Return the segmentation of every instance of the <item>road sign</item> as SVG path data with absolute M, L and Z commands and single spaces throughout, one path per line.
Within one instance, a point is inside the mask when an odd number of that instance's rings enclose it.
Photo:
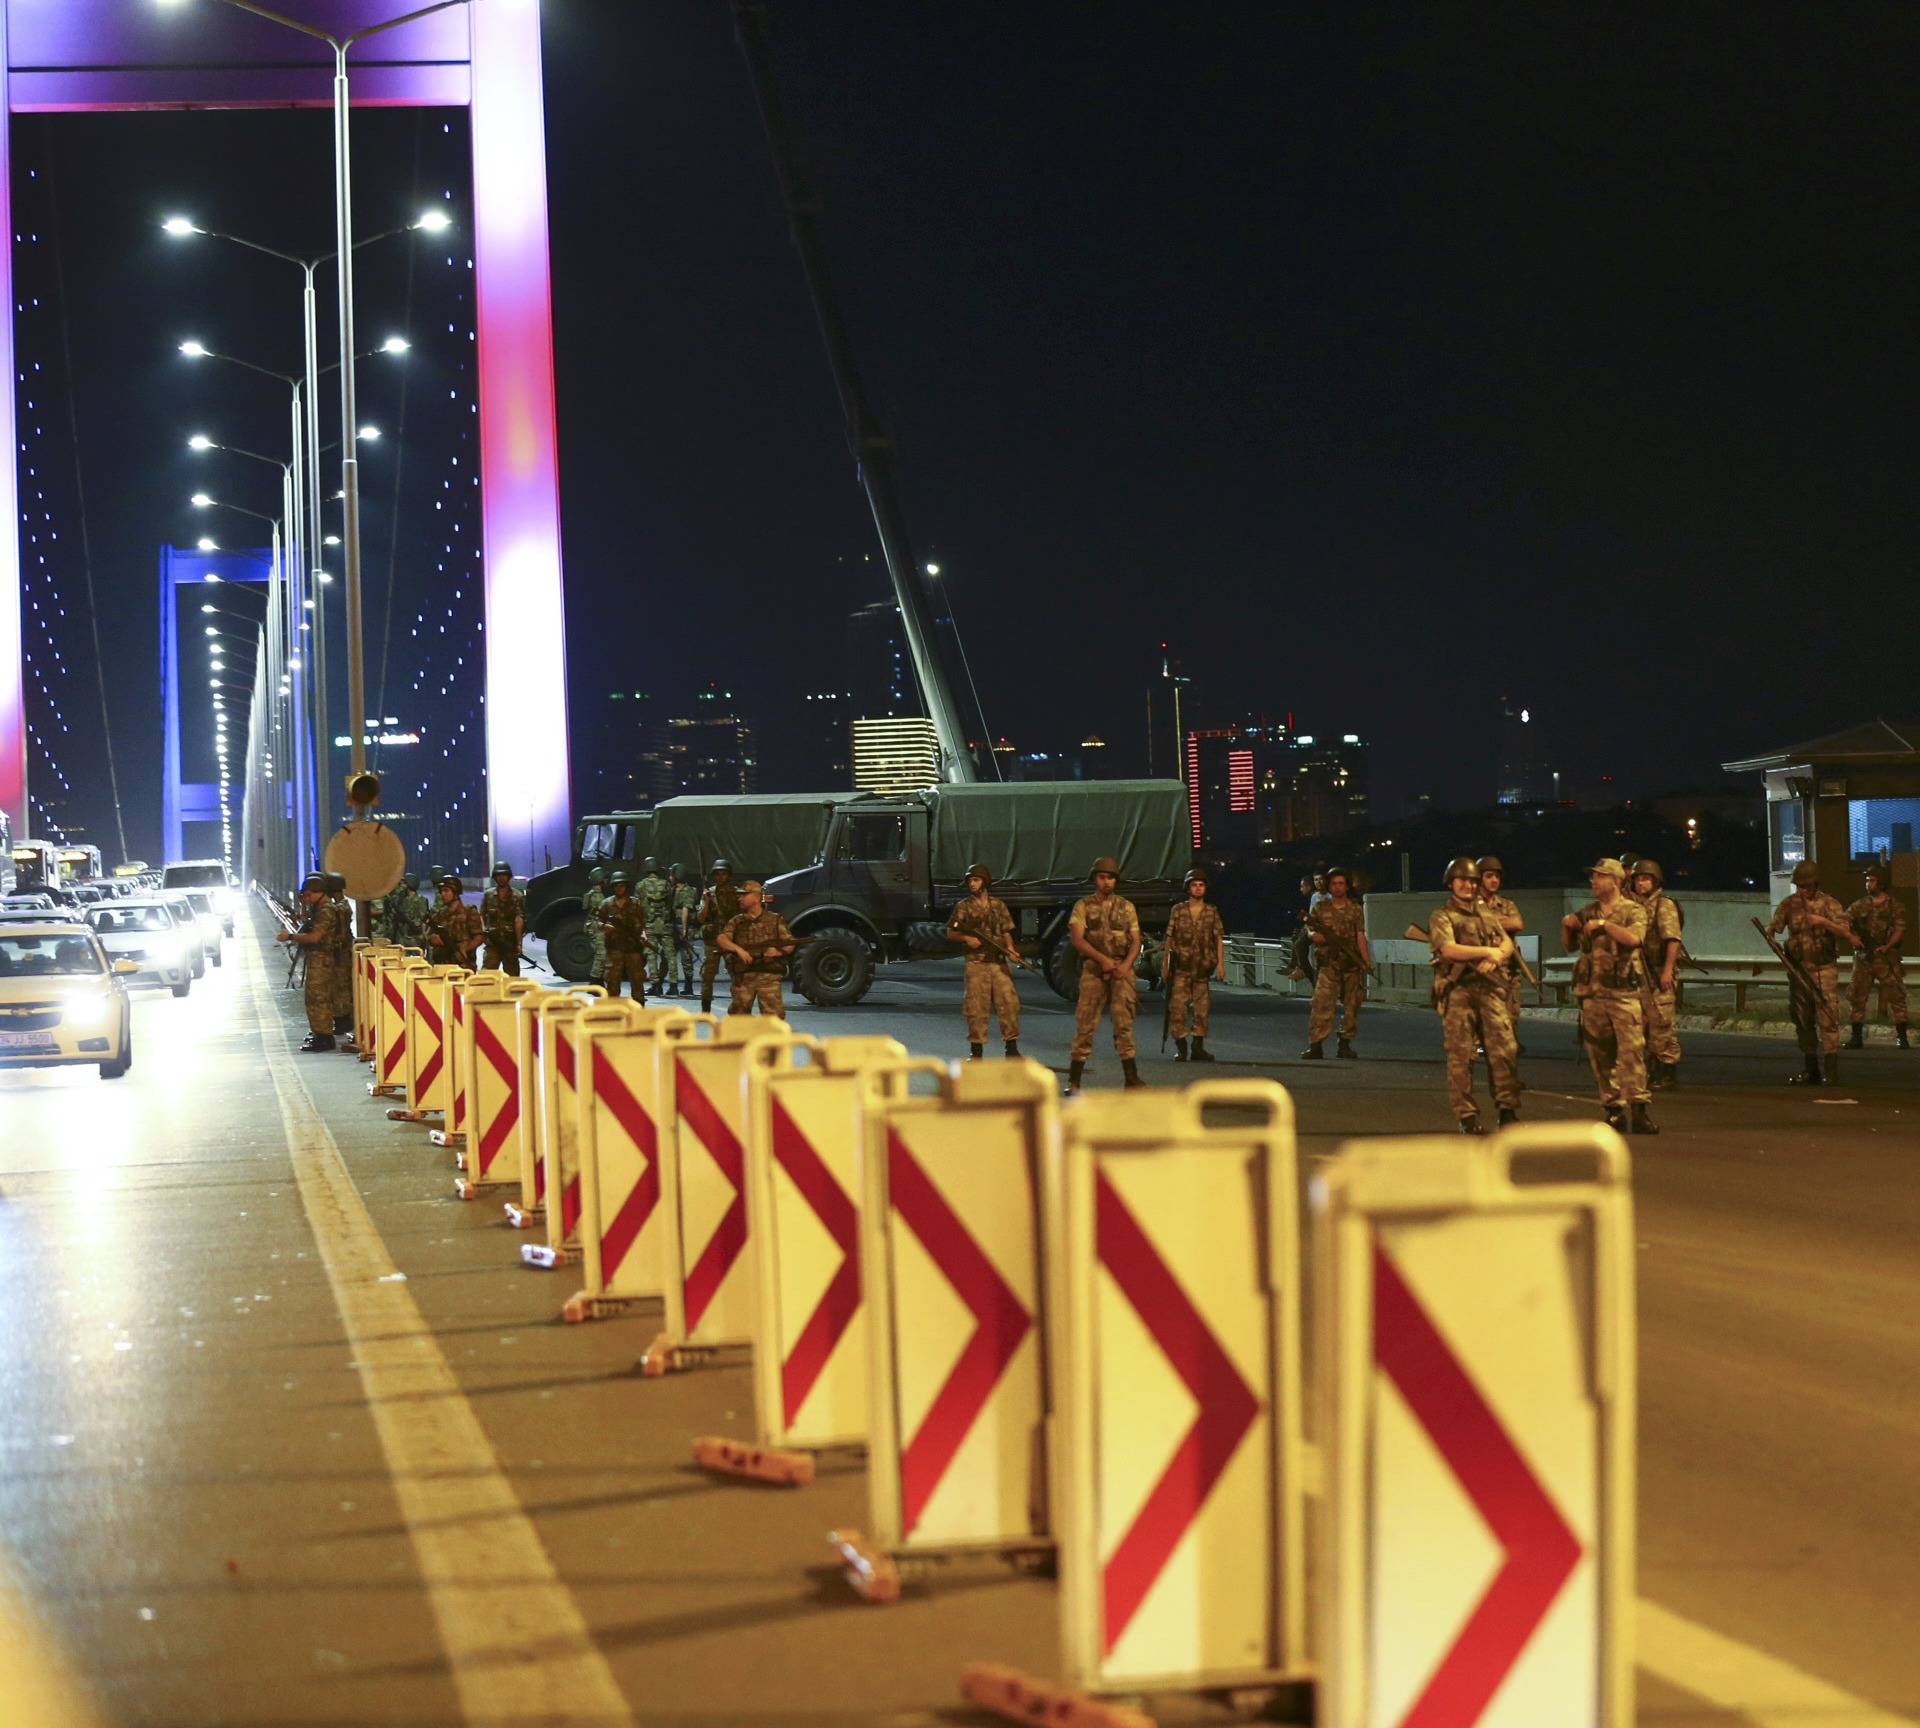
M 1631 1215 L 1626 1145 L 1606 1127 L 1568 1125 L 1510 1130 L 1490 1140 L 1363 1141 L 1347 1147 L 1314 1184 L 1316 1361 L 1327 1454 L 1322 1553 L 1327 1579 L 1321 1720 L 1333 1728 L 1625 1728 L 1632 1720 L 1634 1326 Z
M 1255 1686 L 1307 1675 L 1303 1533 L 1306 1515 L 1300 1327 L 1300 1249 L 1293 1113 L 1290 1097 L 1272 1082 L 1219 1080 L 1172 1091 L 1090 1093 L 1061 1115 L 1063 1212 L 1050 1219 L 1048 1256 L 1060 1270 L 1061 1314 L 1052 1339 L 1053 1402 L 1061 1448 L 1058 1521 L 1065 1675 L 1070 1686 L 1096 1691 L 1160 1691 Z

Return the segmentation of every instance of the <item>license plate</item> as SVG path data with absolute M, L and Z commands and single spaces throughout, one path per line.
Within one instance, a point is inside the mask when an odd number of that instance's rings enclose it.
M 25 1051 L 52 1051 L 55 1047 L 55 1039 L 51 1031 L 18 1032 L 12 1031 L 0 1031 L 0 1050 Z

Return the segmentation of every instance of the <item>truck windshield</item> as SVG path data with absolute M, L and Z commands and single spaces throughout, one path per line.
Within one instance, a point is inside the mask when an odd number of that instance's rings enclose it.
M 898 861 L 906 857 L 905 820 L 901 815 L 866 814 L 846 817 L 842 828 L 841 855 L 856 860 L 877 861 Z

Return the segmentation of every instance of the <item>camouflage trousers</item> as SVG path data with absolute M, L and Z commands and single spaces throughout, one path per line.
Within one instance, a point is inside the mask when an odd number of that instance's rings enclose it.
M 673 976 L 677 949 L 680 945 L 677 938 L 669 931 L 654 938 L 657 946 L 651 951 L 650 972 L 651 981 L 657 986 L 663 985 Z M 651 926 L 648 931 L 649 936 L 654 936 Z
M 332 968 L 333 1011 L 336 1021 L 342 1019 L 351 1020 L 354 1013 L 353 990 L 353 961 L 350 949 L 335 961 Z
M 330 956 L 316 947 L 307 950 L 303 991 L 303 1001 L 310 1032 L 319 1035 L 331 1035 L 339 1012 L 338 999 L 341 971 Z
M 1131 974 L 1124 972 L 1111 978 L 1089 966 L 1081 974 L 1075 1013 L 1075 1033 L 1070 1049 L 1071 1060 L 1085 1062 L 1091 1055 L 1096 1028 L 1103 1008 L 1110 1015 L 1115 1052 L 1122 1061 L 1135 1059 L 1134 1027 L 1137 1009 L 1137 986 Z
M 1789 975 L 1789 1003 L 1800 1049 L 1808 1054 L 1817 1050 L 1826 1055 L 1837 1054 L 1841 1044 L 1840 1022 L 1838 1006 L 1838 964 L 1812 965 L 1801 964 L 1817 987 L 1817 993 L 1809 1001 L 1809 993 Z
M 508 976 L 517 977 L 521 975 L 520 955 L 517 941 L 510 932 L 487 932 L 484 939 L 484 955 L 479 970 L 504 972 Z
M 1517 967 L 1510 967 L 1504 976 L 1504 994 L 1510 1020 L 1517 1040 L 1522 1008 L 1522 979 Z
M 985 1043 L 990 1015 L 997 1017 L 1003 1041 L 1012 1042 L 1018 1039 L 1020 1031 L 1020 1002 L 1008 966 L 989 961 L 969 961 L 966 965 L 962 1008 L 970 1043 Z
M 1450 1103 L 1457 1118 L 1464 1120 L 1479 1115 L 1474 1091 L 1477 1050 L 1485 1048 L 1495 1106 L 1517 1110 L 1519 1103 L 1516 1042 L 1503 988 L 1496 981 L 1460 982 L 1447 989 L 1440 1008 Z
M 712 937 L 703 938 L 703 950 L 700 974 L 701 995 L 702 1001 L 709 1001 L 712 996 L 716 979 L 724 959 L 724 955 Z
M 757 1009 L 760 1015 L 786 1019 L 780 973 L 750 972 L 735 975 L 731 981 L 731 998 L 728 1012 L 730 1016 L 752 1015 Z
M 1864 1022 L 1874 985 L 1878 984 L 1882 1012 L 1888 1014 L 1896 1026 L 1908 1021 L 1907 1001 L 1900 956 L 1896 954 L 1882 956 L 1860 956 L 1855 959 L 1851 972 L 1850 999 L 1852 1024 L 1858 1025 Z
M 632 996 L 644 1001 L 647 964 L 647 951 L 643 949 L 635 952 L 609 950 L 603 979 L 609 997 L 620 997 L 622 979 L 630 979 L 632 984 Z
M 691 988 L 695 970 L 695 943 L 692 935 L 676 937 L 675 952 L 679 982 Z
M 1169 1028 L 1173 1038 L 1181 1039 L 1189 1036 L 1189 1023 L 1192 1036 L 1204 1039 L 1209 1029 L 1211 979 L 1207 974 L 1183 972 L 1178 969 L 1170 971 L 1167 984 Z
M 1357 966 L 1345 966 L 1323 957 L 1316 978 L 1310 1014 L 1309 1043 L 1318 1045 L 1327 1037 L 1339 1017 L 1341 1041 L 1349 1041 L 1355 1036 L 1359 1011 L 1364 995 L 1366 976 Z
M 1644 980 L 1640 992 L 1646 1058 L 1650 1061 L 1676 1067 L 1682 1059 L 1676 1024 L 1674 991 L 1660 989 Z
M 1579 1000 L 1580 1036 L 1590 1062 L 1603 1108 L 1613 1109 L 1650 1101 L 1646 1064 L 1646 1045 L 1641 999 L 1637 991 L 1601 989 Z

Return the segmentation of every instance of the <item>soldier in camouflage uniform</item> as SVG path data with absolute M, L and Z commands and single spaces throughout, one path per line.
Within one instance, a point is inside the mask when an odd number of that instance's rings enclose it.
M 1137 1071 L 1134 1032 L 1138 994 L 1133 970 L 1143 937 L 1135 907 L 1117 892 L 1119 862 L 1110 856 L 1097 859 L 1089 872 L 1095 891 L 1077 902 L 1069 919 L 1069 941 L 1083 959 L 1077 999 L 1067 1092 L 1079 1092 L 1103 1006 L 1110 1016 L 1115 1050 L 1122 1064 L 1127 1089 L 1145 1085 Z
M 1562 921 L 1564 949 L 1579 956 L 1574 970 L 1574 995 L 1580 1009 L 1580 1038 L 1586 1048 L 1608 1124 L 1623 1133 L 1654 1134 L 1659 1131 L 1651 1120 L 1641 993 L 1641 948 L 1647 929 L 1647 911 L 1625 890 L 1625 870 L 1619 859 L 1601 858 L 1588 872 L 1594 900 Z
M 605 933 L 600 923 L 600 915 L 606 896 L 603 886 L 606 874 L 604 867 L 597 866 L 589 871 L 587 888 L 582 897 L 582 909 L 584 914 L 586 931 L 592 947 L 592 958 L 590 964 L 590 976 L 595 981 L 603 981 L 606 969 Z
M 331 982 L 334 1016 L 332 1029 L 335 1036 L 351 1039 L 354 1028 L 353 1005 L 353 985 L 354 911 L 346 896 L 345 876 L 329 872 L 324 874 L 330 902 L 335 912 Z
M 975 863 L 966 869 L 967 898 L 956 904 L 947 927 L 947 940 L 961 944 L 966 951 L 963 1009 L 972 1059 L 982 1058 L 990 1013 L 998 1019 L 1006 1057 L 1019 1056 L 1020 1004 L 1011 974 L 1010 955 L 1016 951 L 1014 918 L 1004 903 L 990 893 L 991 879 L 986 866 Z
M 418 876 L 407 874 L 401 883 L 383 902 L 383 932 L 387 940 L 403 947 L 419 946 L 428 909 L 427 901 L 418 893 Z
M 1524 933 L 1524 920 L 1516 903 L 1501 892 L 1504 881 L 1504 866 L 1498 857 L 1490 855 L 1478 859 L 1479 899 L 1484 909 L 1499 922 L 1503 931 L 1512 939 Z M 1522 1004 L 1521 993 L 1521 975 L 1517 951 L 1505 968 L 1503 978 L 1510 1020 L 1515 1033 L 1517 1053 L 1524 1054 L 1524 1046 L 1518 1041 Z
M 711 868 L 712 881 L 701 897 L 698 918 L 703 944 L 701 976 L 701 1012 L 711 1012 L 714 982 L 723 957 L 717 939 L 722 930 L 740 911 L 739 894 L 732 882 L 729 859 L 715 858 Z
M 1204 1048 L 1209 1025 L 1211 979 L 1225 979 L 1224 927 L 1219 913 L 1205 901 L 1209 882 L 1204 868 L 1196 867 L 1186 872 L 1185 883 L 1187 898 L 1170 913 L 1161 957 L 1160 978 L 1167 992 L 1167 1021 L 1175 1042 L 1175 1061 L 1214 1062 L 1214 1056 Z
M 1317 902 L 1309 914 L 1306 930 L 1316 958 L 1316 981 L 1310 1016 L 1309 1044 L 1301 1053 L 1302 1059 L 1324 1059 L 1323 1042 L 1339 1017 L 1338 1057 L 1355 1058 L 1352 1042 L 1372 960 L 1365 934 L 1363 909 L 1351 896 L 1351 878 L 1344 868 L 1329 872 L 1327 897 Z
M 1837 943 L 1843 940 L 1856 950 L 1864 947 L 1838 901 L 1820 890 L 1818 866 L 1805 859 L 1793 868 L 1794 891 L 1776 908 L 1767 931 L 1771 937 L 1787 931 L 1785 949 L 1814 987 L 1812 996 L 1790 972 L 1789 977 L 1790 1007 L 1805 1064 L 1803 1073 L 1789 1076 L 1789 1084 L 1825 1085 L 1837 1082 L 1839 1034 Z
M 690 999 L 694 993 L 694 936 L 701 895 L 686 878 L 686 871 L 677 862 L 668 869 L 672 888 L 672 927 L 678 980 L 671 992 Z
M 514 978 L 520 975 L 521 945 L 524 935 L 524 897 L 512 888 L 513 871 L 509 862 L 496 861 L 491 874 L 493 885 L 483 896 L 479 916 L 485 944 L 485 959 L 481 969 L 501 971 Z
M 457 876 L 443 874 L 438 884 L 439 903 L 429 911 L 424 924 L 423 936 L 427 959 L 435 965 L 469 965 L 477 948 L 480 932 L 477 914 L 461 900 L 465 885 Z
M 327 877 L 315 872 L 304 879 L 299 897 L 307 915 L 299 931 L 281 930 L 277 940 L 301 946 L 307 955 L 303 1002 L 309 1025 L 309 1035 L 299 1047 L 304 1053 L 336 1049 L 334 1033 L 336 1013 L 339 934 L 339 913 L 332 898 Z
M 758 881 L 746 881 L 738 888 L 740 910 L 717 934 L 716 945 L 726 956 L 732 983 L 729 1016 L 759 1014 L 786 1019 L 781 986 L 785 960 L 795 952 L 797 941 L 778 913 L 763 908 L 763 887 Z
M 1681 1054 L 1677 1031 L 1675 1000 L 1675 976 L 1682 948 L 1683 915 L 1677 903 L 1664 893 L 1664 873 L 1656 861 L 1642 856 L 1635 861 L 1632 892 L 1647 914 L 1647 926 L 1640 953 L 1642 1011 L 1650 1089 L 1666 1089 L 1677 1082 Z
M 1850 986 L 1851 1028 L 1849 1048 L 1863 1048 L 1863 1028 L 1872 987 L 1878 982 L 1882 1009 L 1892 1019 L 1899 1048 L 1909 1048 L 1907 1003 L 1902 970 L 1901 949 L 1905 934 L 1905 917 L 1901 903 L 1888 892 L 1885 866 L 1870 867 L 1865 874 L 1866 894 L 1849 907 L 1846 914 L 1861 945 L 1853 964 Z
M 609 997 L 620 996 L 622 979 L 631 979 L 634 999 L 645 1002 L 648 951 L 652 944 L 648 936 L 649 920 L 643 903 L 633 895 L 628 872 L 620 868 L 606 877 L 609 897 L 601 903 L 598 916 L 606 953 L 605 987 Z
M 665 995 L 672 962 L 672 885 L 657 858 L 649 856 L 643 860 L 643 872 L 636 889 L 636 896 L 643 909 L 652 949 L 649 971 L 654 995 Z
M 1459 857 L 1450 862 L 1445 875 L 1450 899 L 1432 914 L 1427 931 L 1434 965 L 1434 1005 L 1441 1018 L 1450 1100 L 1462 1132 L 1477 1135 L 1483 1131 L 1473 1090 L 1477 1051 L 1485 1050 L 1499 1126 L 1517 1121 L 1520 1094 L 1516 1043 L 1507 1004 L 1504 974 L 1512 949 L 1512 939 L 1478 896 L 1479 871 L 1473 858 Z

